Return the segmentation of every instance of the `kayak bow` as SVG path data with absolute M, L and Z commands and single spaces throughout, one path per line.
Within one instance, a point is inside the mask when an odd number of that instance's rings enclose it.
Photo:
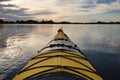
M 40 80 L 41 76 L 50 77 L 48 76 L 53 75 L 55 79 L 55 80 L 59 80 L 56 78 L 60 75 L 58 73 L 66 74 L 70 74 L 74 75 L 77 79 L 78 80 L 103 80 L 103 79 L 91 63 L 86 57 L 80 50 L 77 46 L 77 45 L 73 43 L 63 31 L 62 29 L 59 29 L 58 32 L 54 38 L 48 43 L 46 47 L 45 47 L 40 51 L 39 51 L 37 55 L 30 60 L 23 68 L 13 79 L 14 80 Z M 55 77 L 54 73 L 58 75 Z M 47 80 L 50 78 L 45 79 Z

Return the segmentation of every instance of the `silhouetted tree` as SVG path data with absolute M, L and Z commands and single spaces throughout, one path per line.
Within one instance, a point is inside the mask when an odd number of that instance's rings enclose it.
M 22 21 L 17 20 L 16 23 L 18 23 L 22 24 L 23 23 L 24 25 L 25 21 L 21 20 Z
M 70 22 L 62 21 L 64 22 L 59 22 L 62 24 L 70 24 Z
M 2 19 L 0 19 L 0 23 L 4 23 L 4 20 Z
M 45 23 L 44 19 L 43 21 L 42 19 L 41 23 Z
M 50 24 L 54 23 L 53 20 L 49 20 L 49 21 L 46 22 Z
M 24 20 L 10 21 L 5 21 L 2 19 L 0 19 L 0 23 L 3 23 L 10 24 L 8 23 L 13 24 L 17 23 L 22 24 L 120 24 L 120 22 L 111 22 L 113 21 L 109 22 L 104 22 L 100 21 L 94 22 L 86 22 L 82 23 L 78 22 L 73 23 L 65 21 L 59 22 L 55 22 L 52 20 L 42 20 L 41 22 L 33 20 L 28 20 L 24 21 Z
M 35 23 L 40 23 L 38 21 L 32 20 L 28 20 L 24 22 L 27 23 L 32 24 Z
M 41 23 L 46 24 L 53 24 L 54 23 L 53 20 L 47 20 L 49 21 L 45 20 L 47 21 L 43 20 L 42 19 Z

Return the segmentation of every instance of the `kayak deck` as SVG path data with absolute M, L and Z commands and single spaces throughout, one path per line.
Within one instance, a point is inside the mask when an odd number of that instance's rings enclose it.
M 46 47 L 45 47 L 34 57 L 27 63 L 21 71 L 17 74 L 13 80 L 37 80 L 43 76 L 47 78 L 45 79 L 48 80 L 50 79 L 46 79 L 51 77 L 54 76 L 55 80 L 60 80 L 60 77 L 62 77 L 60 73 L 68 75 L 69 74 L 73 75 L 79 80 L 103 80 L 99 73 L 98 73 L 94 67 L 86 57 L 79 49 L 76 44 L 73 43 L 63 31 L 64 30 L 60 29 L 55 37 L 48 43 Z M 69 78 L 71 77 L 67 77 L 65 78 Z M 75 80 L 73 79 L 72 79 L 70 80 Z

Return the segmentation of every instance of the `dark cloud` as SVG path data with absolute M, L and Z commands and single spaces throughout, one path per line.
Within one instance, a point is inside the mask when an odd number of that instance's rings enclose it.
M 96 4 L 95 6 L 94 1 L 88 0 L 86 0 L 82 6 L 79 7 L 87 9 L 92 9 L 96 7 Z
M 27 11 L 30 9 L 26 8 L 21 8 L 16 5 L 12 4 L 2 4 L 0 3 L 0 18 L 2 18 L 8 20 L 21 20 L 34 18 L 31 16 L 40 15 L 52 15 L 57 13 L 52 11 L 46 10 L 36 12 L 29 14 L 31 13 L 27 13 Z M 1 0 L 0 2 L 6 1 L 11 1 L 9 0 Z
M 21 8 L 17 10 L 11 9 L 1 9 L 1 13 L 3 14 L 7 14 L 5 15 L 10 14 L 11 14 L 19 16 L 27 16 L 28 14 L 27 15 L 25 11 L 28 9 L 24 8 Z
M 27 20 L 32 18 L 34 18 L 30 16 L 26 16 L 18 15 L 20 16 L 12 15 L 4 14 L 0 14 L 0 18 L 4 18 L 3 19 L 12 21 L 13 19 L 13 21 L 16 20 Z
M 118 0 L 97 0 L 97 4 L 104 4 L 102 3 L 106 4 L 110 4 L 117 1 Z
M 26 8 L 20 8 L 16 5 L 12 4 L 0 4 L 0 18 L 2 18 L 8 20 L 19 20 L 30 19 L 33 17 L 29 17 L 33 14 L 28 14 L 27 11 L 28 10 L 30 9 Z M 10 0 L 0 0 L 0 2 L 7 1 L 12 1 Z M 16 8 L 14 9 L 11 8 Z
M 0 8 L 5 7 L 18 7 L 16 5 L 10 4 L 4 5 L 6 4 L 0 4 Z
M 11 7 L 16 7 L 16 5 L 8 4 L 9 5 L 0 4 L 0 18 L 2 18 L 8 20 L 17 20 L 28 19 L 32 18 L 30 16 L 32 15 L 25 12 L 28 10 L 30 9 L 25 8 L 11 9 Z M 6 6 L 7 8 L 8 9 L 5 8 Z
M 8 4 L 10 5 L 0 5 L 0 10 L 2 14 L 14 14 L 18 15 L 25 14 L 25 11 L 30 9 L 25 8 L 13 9 L 6 9 L 3 7 L 15 7 L 15 5 Z
M 0 2 L 3 2 L 10 1 L 12 0 L 0 0 Z
M 81 6 L 81 8 L 95 8 L 97 6 L 90 4 L 85 5 Z
M 51 15 L 56 14 L 58 13 L 54 12 L 46 10 L 47 11 L 43 10 L 45 11 L 40 11 L 33 14 L 36 15 Z

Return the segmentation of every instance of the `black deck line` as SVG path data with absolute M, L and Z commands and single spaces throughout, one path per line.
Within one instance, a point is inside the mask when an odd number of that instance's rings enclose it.
M 51 57 L 52 56 L 48 57 L 37 62 L 33 64 L 32 64 L 24 69 L 20 72 L 17 74 L 20 74 L 25 71 L 29 69 L 28 68 L 32 67 L 32 66 L 41 62 L 49 59 L 53 57 L 60 57 L 58 56 L 53 56 Z M 94 72 L 95 72 L 93 69 L 82 63 L 76 60 L 69 58 L 65 56 L 59 56 L 73 61 L 74 61 L 88 68 Z

